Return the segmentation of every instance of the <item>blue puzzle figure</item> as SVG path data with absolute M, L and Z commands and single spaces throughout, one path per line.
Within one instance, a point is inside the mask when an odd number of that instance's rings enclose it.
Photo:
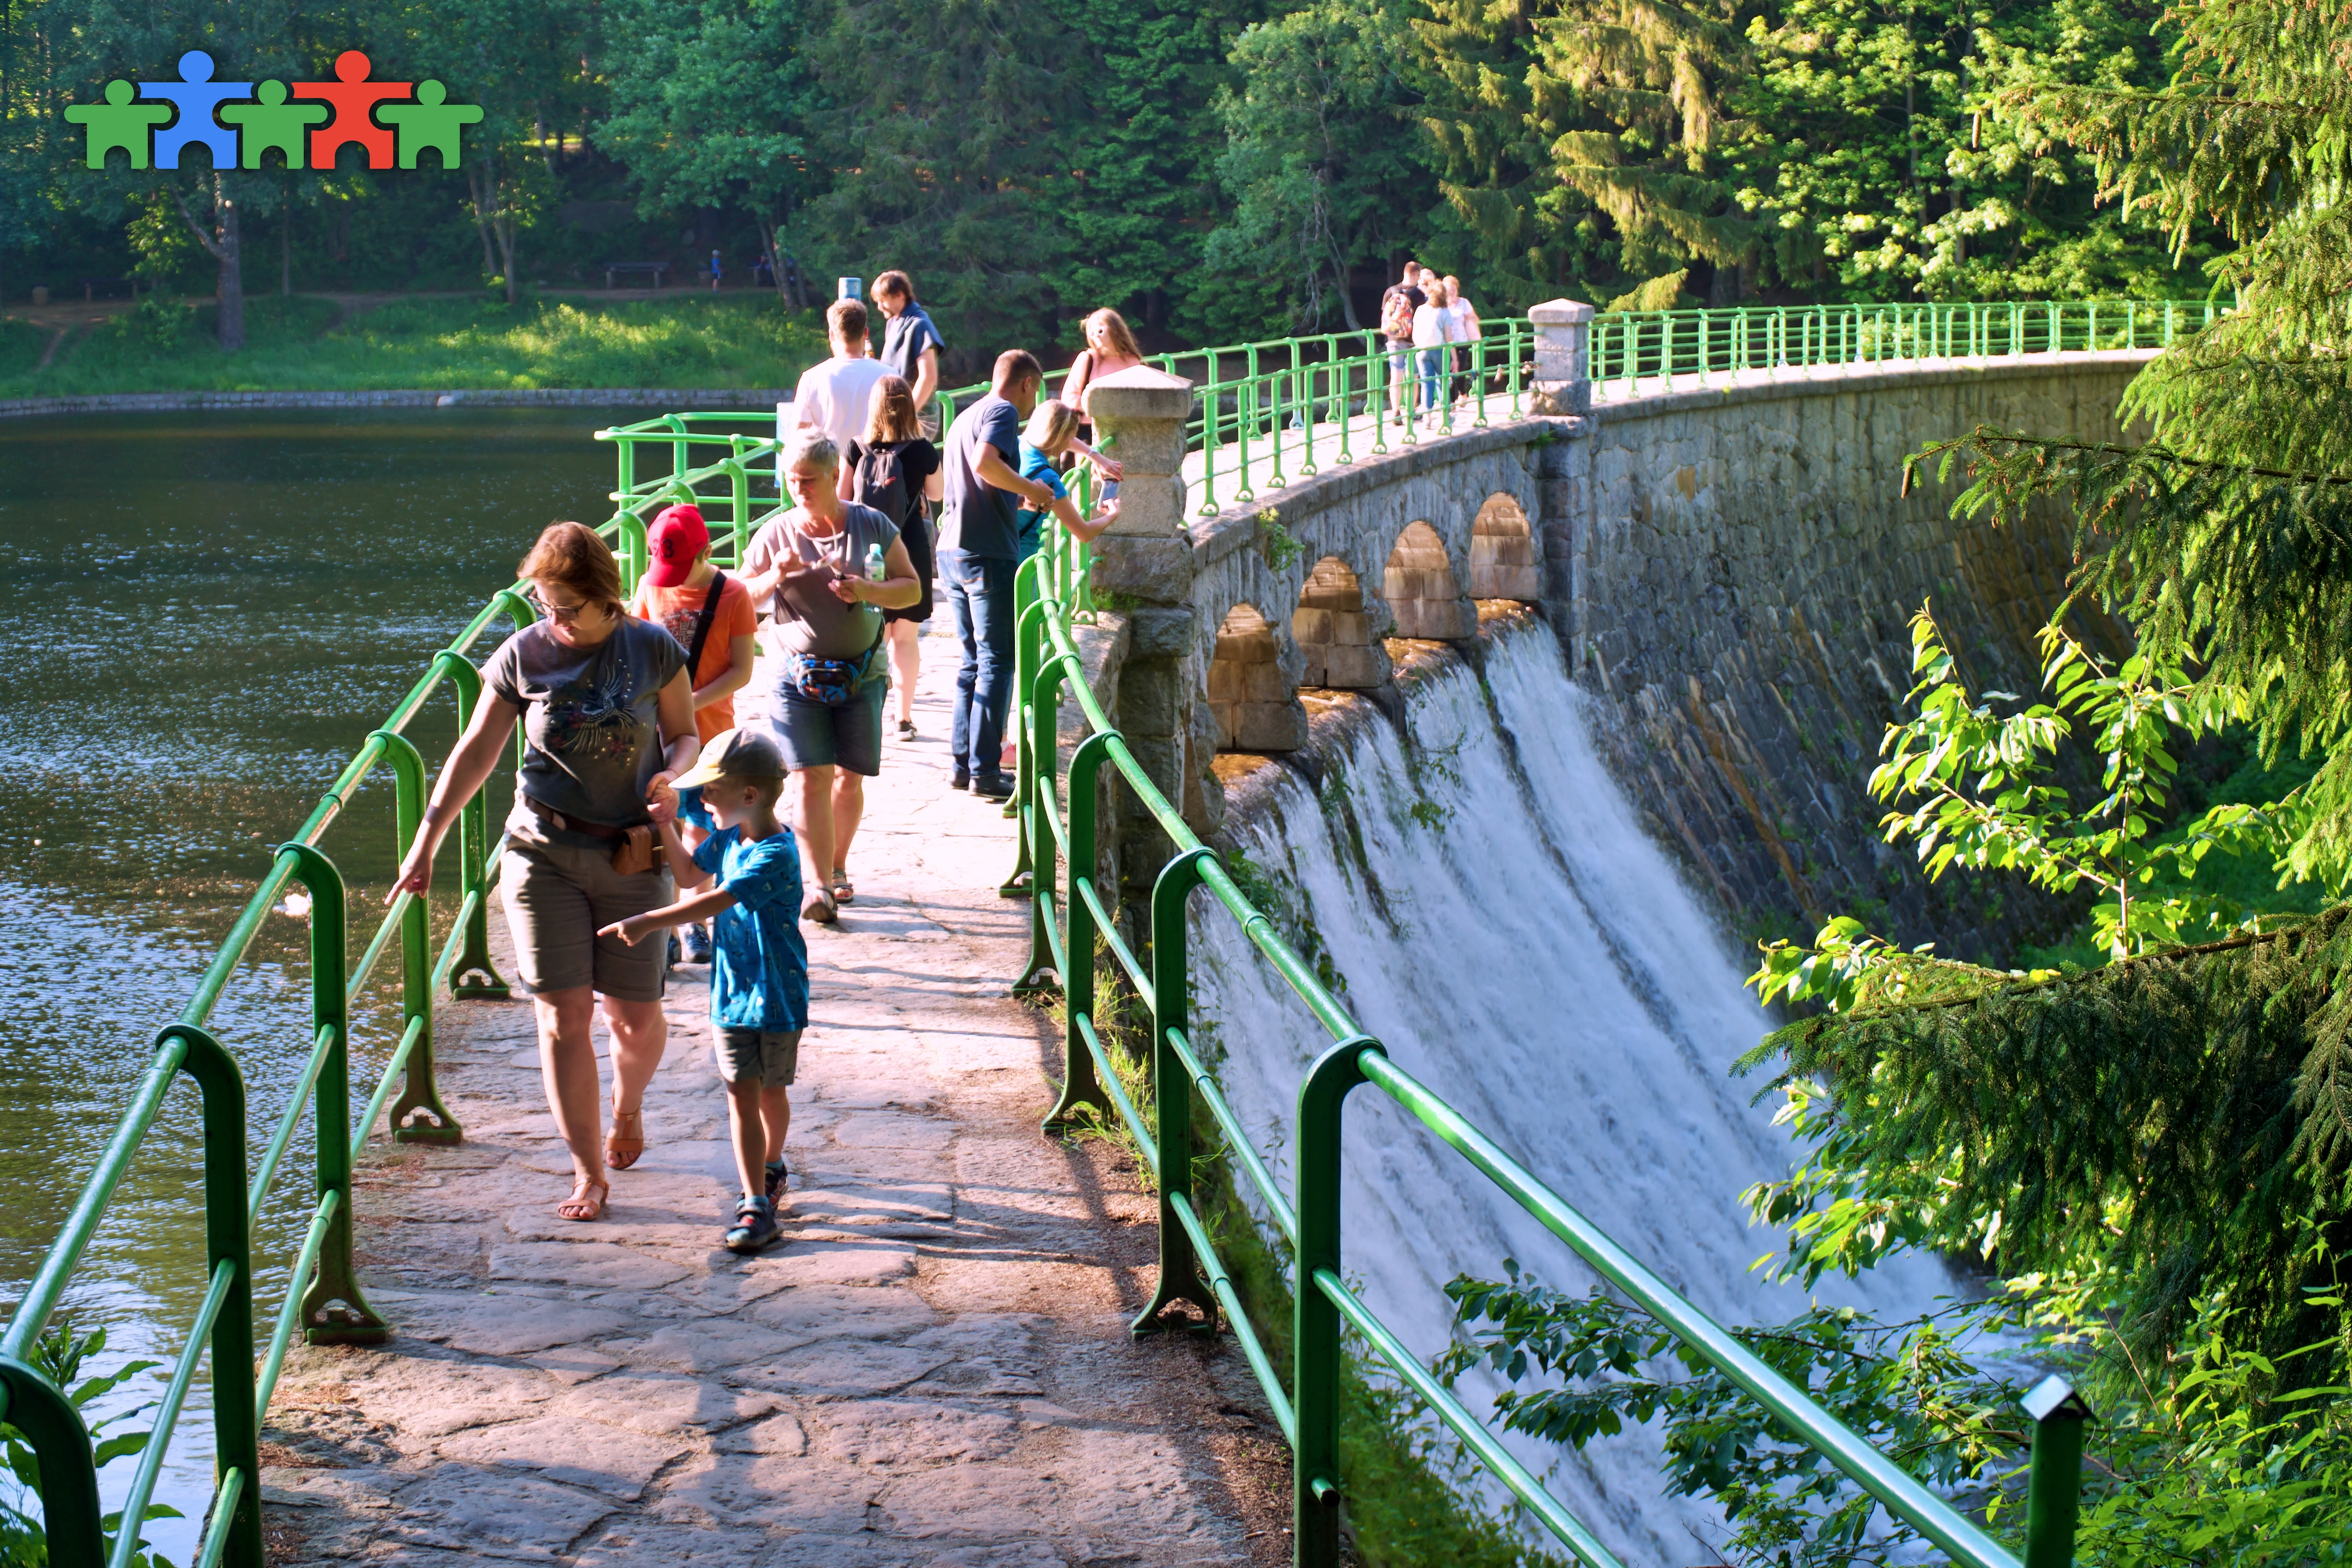
M 252 82 L 215 82 L 210 79 L 214 68 L 213 57 L 202 50 L 190 50 L 180 58 L 181 82 L 141 82 L 141 97 L 174 103 L 180 112 L 170 128 L 155 132 L 153 165 L 160 169 L 178 169 L 183 148 L 193 142 L 207 146 L 215 170 L 227 170 L 237 166 L 237 132 L 216 122 L 214 110 L 225 100 L 251 98 Z
M 481 121 L 484 111 L 480 106 L 446 104 L 446 88 L 439 80 L 427 79 L 416 84 L 416 103 L 386 102 L 376 109 L 377 119 L 398 129 L 398 166 L 403 169 L 417 169 L 419 153 L 427 148 L 439 152 L 444 170 L 460 166 L 460 125 Z
M 243 167 L 249 170 L 262 168 L 262 153 L 273 148 L 281 152 L 287 170 L 305 169 L 306 127 L 326 121 L 331 110 L 323 103 L 287 103 L 288 89 L 284 82 L 273 79 L 261 82 L 257 89 L 258 103 L 224 105 L 218 111 L 220 119 L 241 129 Z
M 87 167 L 102 170 L 108 153 L 118 146 L 127 152 L 131 169 L 148 169 L 150 130 L 172 117 L 169 106 L 133 104 L 134 87 L 129 80 L 110 80 L 104 91 L 105 104 L 71 104 L 62 112 L 66 121 L 85 125 Z

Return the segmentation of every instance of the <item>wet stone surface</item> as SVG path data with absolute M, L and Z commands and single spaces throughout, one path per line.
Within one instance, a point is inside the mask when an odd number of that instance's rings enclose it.
M 891 746 L 852 858 L 858 893 L 837 931 L 810 928 L 814 1014 L 799 1060 L 782 1244 L 748 1259 L 721 1249 L 735 1193 L 721 1086 L 710 1059 L 704 968 L 673 972 L 668 1052 L 646 1100 L 647 1155 L 613 1178 L 612 1205 L 596 1224 L 556 1219 L 571 1168 L 542 1099 L 528 1001 L 445 1003 L 436 1022 L 442 1093 L 467 1131 L 451 1149 L 368 1141 L 356 1194 L 364 1289 L 395 1331 L 384 1347 L 298 1349 L 269 1415 L 263 1498 L 298 1562 L 441 1563 L 457 1560 L 728 1567 L 1237 1563 L 1286 1558 L 1278 1439 L 1234 1440 L 1236 1401 L 1255 1405 L 1237 1354 L 1181 1334 L 1133 1342 L 1125 1325 L 1151 1289 L 1152 1205 L 1103 1144 L 1059 1144 L 1038 1134 L 1059 1052 L 1050 1023 L 1007 994 L 1026 947 L 1024 909 L 994 892 L 1012 860 L 1011 827 L 994 805 L 944 789 L 946 644 L 929 638 L 917 742 Z

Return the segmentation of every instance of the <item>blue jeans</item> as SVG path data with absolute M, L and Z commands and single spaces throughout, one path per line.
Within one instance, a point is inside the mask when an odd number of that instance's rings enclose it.
M 1016 562 L 971 556 L 959 550 L 941 550 L 937 555 L 938 587 L 951 613 L 961 652 L 950 727 L 951 766 L 956 773 L 993 779 L 1002 773 L 1002 750 L 1014 676 L 1015 628 L 1013 587 Z
M 1418 351 L 1422 374 L 1423 393 L 1423 406 L 1425 411 L 1435 412 L 1441 408 L 1440 389 L 1443 382 L 1442 372 L 1450 369 L 1451 347 L 1424 347 Z

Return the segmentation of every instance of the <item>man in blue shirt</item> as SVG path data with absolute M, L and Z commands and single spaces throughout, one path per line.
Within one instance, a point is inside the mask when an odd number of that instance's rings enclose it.
M 673 789 L 700 789 L 700 805 L 719 827 L 688 856 L 671 821 L 659 825 L 665 851 L 680 889 L 699 889 L 716 877 L 716 887 L 604 928 L 597 933 L 633 942 L 678 923 L 712 918 L 714 948 L 709 989 L 714 1053 L 726 1088 L 742 1194 L 724 1246 L 739 1253 L 757 1252 L 779 1238 L 776 1205 L 788 1179 L 782 1151 L 792 1115 L 789 1096 L 808 1009 L 807 957 L 798 921 L 801 885 L 796 841 L 773 813 L 785 774 L 781 751 L 764 736 L 740 728 L 723 731 L 705 744 L 696 765 L 673 782 Z
M 947 345 L 931 318 L 915 299 L 910 279 L 905 272 L 890 269 L 875 279 L 872 293 L 887 321 L 878 362 L 889 372 L 908 382 L 919 417 L 925 422 L 926 437 L 937 440 L 939 433 L 932 401 L 940 384 L 940 353 Z
M 1009 350 L 995 362 L 991 392 L 958 415 L 946 440 L 942 472 L 944 494 L 935 556 L 939 588 L 951 613 L 962 651 L 950 725 L 951 787 L 1002 802 L 1013 790 L 1002 768 L 1001 751 L 1010 701 L 1014 659 L 1013 577 L 1020 559 L 1017 511 L 1023 499 L 1043 510 L 1055 499 L 1052 489 L 1019 473 L 1021 424 L 1034 408 L 1044 376 L 1038 362 L 1025 351 Z

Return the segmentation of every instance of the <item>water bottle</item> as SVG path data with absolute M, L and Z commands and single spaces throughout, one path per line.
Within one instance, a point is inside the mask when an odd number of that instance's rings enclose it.
M 866 557 L 866 575 L 869 581 L 876 583 L 886 581 L 885 553 L 882 546 L 878 542 L 869 546 Z

